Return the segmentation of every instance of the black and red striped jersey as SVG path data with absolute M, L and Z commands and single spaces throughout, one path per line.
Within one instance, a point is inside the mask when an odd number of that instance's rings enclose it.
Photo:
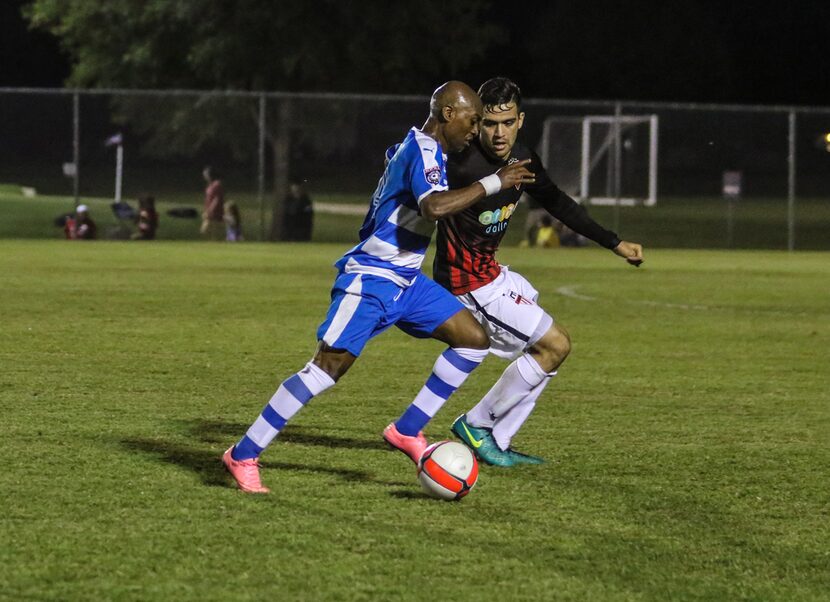
M 605 229 L 590 218 L 585 208 L 559 189 L 548 175 L 537 154 L 519 142 L 513 146 L 508 162 L 493 158 L 486 154 L 477 140 L 463 151 L 448 156 L 447 175 L 450 189 L 463 188 L 515 161 L 531 159 L 528 169 L 535 174 L 535 183 L 511 188 L 485 198 L 464 210 L 438 221 L 433 279 L 456 295 L 477 289 L 495 279 L 501 273 L 495 255 L 522 194 L 526 192 L 553 216 L 575 231 L 609 249 L 616 247 L 620 241 L 615 233 Z

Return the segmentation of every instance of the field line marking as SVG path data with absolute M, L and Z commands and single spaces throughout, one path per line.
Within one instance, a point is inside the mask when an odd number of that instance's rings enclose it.
M 570 285 L 572 286 L 564 286 L 557 288 L 555 292 L 559 294 L 564 296 L 581 300 L 591 301 L 595 301 L 597 298 L 580 294 L 576 292 L 576 286 Z
M 710 306 L 675 303 L 641 300 L 635 300 L 625 299 L 624 302 L 629 304 L 644 305 L 655 307 L 675 308 L 689 310 L 709 310 Z M 577 293 L 577 285 L 560 286 L 554 291 L 558 294 L 575 299 L 587 301 L 595 301 L 599 298 Z

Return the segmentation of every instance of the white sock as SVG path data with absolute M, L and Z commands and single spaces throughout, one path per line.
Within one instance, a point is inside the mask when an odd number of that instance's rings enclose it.
M 502 450 L 508 449 L 514 436 L 529 417 L 536 405 L 536 401 L 551 380 L 548 376 L 531 391 L 517 404 L 512 407 L 507 413 L 497 419 L 492 429 L 492 433 L 497 444 Z M 552 377 L 555 373 L 548 375 Z
M 542 382 L 546 383 L 550 375 L 544 371 L 530 354 L 525 353 L 506 368 L 499 379 L 484 396 L 478 404 L 467 413 L 467 420 L 472 426 L 479 427 L 492 428 L 498 419 L 506 414 L 515 406 L 522 401 Z

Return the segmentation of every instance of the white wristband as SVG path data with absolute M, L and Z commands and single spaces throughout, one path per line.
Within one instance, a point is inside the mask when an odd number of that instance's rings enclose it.
M 478 180 L 478 181 L 485 189 L 486 196 L 490 196 L 499 192 L 500 192 L 502 187 L 500 177 L 495 173 L 494 173 Z

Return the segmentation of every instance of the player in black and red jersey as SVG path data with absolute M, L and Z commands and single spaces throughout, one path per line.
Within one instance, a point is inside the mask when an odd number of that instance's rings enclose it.
M 529 416 L 546 385 L 570 352 L 570 335 L 537 304 L 538 292 L 526 279 L 496 262 L 495 255 L 522 194 L 526 192 L 554 217 L 576 232 L 585 236 L 637 266 L 643 261 L 642 245 L 623 240 L 591 219 L 585 209 L 557 187 L 547 174 L 537 154 L 516 140 L 525 116 L 521 109 L 521 90 L 507 78 L 492 78 L 478 89 L 484 105 L 484 115 L 478 139 L 463 151 L 449 156 L 447 171 L 449 188 L 461 188 L 486 179 L 498 168 L 516 162 L 529 160 L 527 167 L 535 176 L 535 182 L 506 189 L 485 198 L 461 212 L 438 221 L 434 280 L 449 289 L 471 311 L 490 337 L 492 354 L 514 360 L 479 403 L 453 423 L 452 430 L 485 463 L 501 466 L 544 462 L 540 458 L 515 451 L 509 446 L 513 437 Z

